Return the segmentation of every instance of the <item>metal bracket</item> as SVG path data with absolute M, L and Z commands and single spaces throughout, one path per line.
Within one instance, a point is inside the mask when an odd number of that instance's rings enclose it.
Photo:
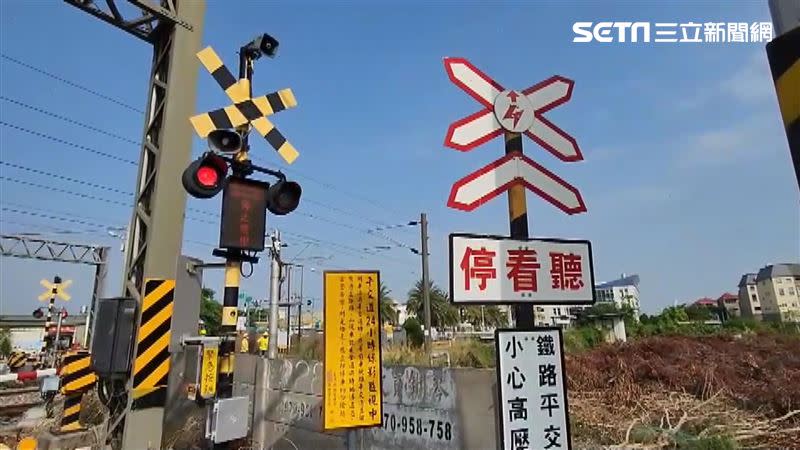
M 180 341 L 183 346 L 193 345 L 212 346 L 210 347 L 218 346 L 222 340 L 222 337 L 212 336 L 183 336 Z
M 193 275 L 197 275 L 200 270 L 208 268 L 224 268 L 226 264 L 222 262 L 218 263 L 204 263 L 198 264 L 189 262 L 186 266 L 187 272 Z
M 173 12 L 175 8 L 173 0 L 168 0 L 166 3 L 170 6 L 172 10 L 165 8 L 160 5 L 156 5 L 147 0 L 127 0 L 132 4 L 162 19 L 167 20 L 179 25 L 192 32 L 193 28 L 191 24 Z

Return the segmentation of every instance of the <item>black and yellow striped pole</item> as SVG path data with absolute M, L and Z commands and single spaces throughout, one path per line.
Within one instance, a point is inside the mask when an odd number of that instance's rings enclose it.
M 51 293 L 48 306 L 45 324 L 45 339 L 47 339 L 49 330 L 52 325 L 52 318 L 55 305 L 56 296 L 58 292 L 59 286 L 63 280 L 59 276 L 55 276 L 53 280 L 53 285 L 51 289 Z M 50 347 L 51 345 L 53 349 L 55 343 L 51 341 Z M 46 351 L 48 346 L 46 343 Z
M 235 255 L 229 255 L 226 261 L 225 272 L 225 281 L 220 332 L 221 339 L 219 353 L 218 398 L 232 398 L 236 334 L 236 326 L 238 318 L 238 300 L 241 271 L 241 261 L 237 259 Z
M 19 350 L 14 350 L 9 356 L 8 361 L 8 365 L 11 370 L 17 370 L 23 367 L 27 361 L 27 353 Z
M 60 423 L 59 432 L 64 433 L 85 429 L 80 423 L 81 402 L 84 394 L 93 388 L 98 378 L 91 367 L 91 354 L 86 351 L 67 352 L 63 359 L 63 364 L 60 370 L 60 389 L 65 398 L 62 418 Z
M 508 194 L 510 229 L 510 238 L 524 240 L 529 238 L 526 198 L 526 187 L 521 184 L 516 184 L 509 189 Z M 514 306 L 514 312 L 516 320 L 516 326 L 520 328 L 532 328 L 534 325 L 534 320 L 533 305 L 524 303 Z M 505 131 L 505 152 L 507 155 L 517 153 L 521 155 L 523 152 L 522 137 L 520 133 Z
M 774 82 L 781 115 L 785 128 L 792 160 L 799 188 L 800 188 L 800 5 L 788 1 L 769 3 L 778 36 L 766 45 L 766 50 Z M 789 10 L 793 5 L 796 16 L 794 21 L 789 16 L 793 11 L 781 11 L 781 7 Z M 783 23 L 782 19 L 789 19 L 787 23 Z

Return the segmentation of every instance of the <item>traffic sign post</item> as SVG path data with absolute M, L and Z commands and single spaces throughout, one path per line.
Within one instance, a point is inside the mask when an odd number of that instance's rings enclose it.
M 542 393 L 533 388 L 522 394 L 506 390 L 505 379 L 526 373 L 529 380 L 539 380 L 532 358 L 526 358 L 525 363 L 508 362 L 500 350 L 509 343 L 515 352 L 517 341 L 536 339 L 536 333 L 550 333 L 546 337 L 560 345 L 561 331 L 535 328 L 533 304 L 590 304 L 594 302 L 591 248 L 589 242 L 548 239 L 529 239 L 526 197 L 526 188 L 568 215 L 586 212 L 586 206 L 579 190 L 523 153 L 523 134 L 560 160 L 566 162 L 582 161 L 583 156 L 575 139 L 545 118 L 544 114 L 570 100 L 575 82 L 561 76 L 554 76 L 522 90 L 507 89 L 463 58 L 444 58 L 444 66 L 450 80 L 483 106 L 480 110 L 451 124 L 446 135 L 444 145 L 459 151 L 469 151 L 503 134 L 505 143 L 505 156 L 457 181 L 452 187 L 447 203 L 449 207 L 467 212 L 472 211 L 504 192 L 508 192 L 510 238 L 467 235 L 450 235 L 450 294 L 452 303 L 514 304 L 516 328 L 496 333 L 498 362 L 497 367 L 503 448 L 549 448 L 554 445 L 571 449 L 568 431 L 568 413 L 563 359 L 559 360 L 560 382 L 554 374 L 552 389 Z M 540 420 L 539 393 L 549 408 L 547 420 Z M 542 271 L 550 277 L 540 282 L 538 278 Z M 547 370 L 558 367 L 549 362 L 544 366 Z M 556 360 L 561 353 L 549 354 L 548 358 Z M 559 417 L 551 415 L 557 403 Z M 533 428 L 546 423 L 547 428 L 542 430 Z M 512 382 L 513 390 L 522 386 Z M 541 387 L 539 383 L 528 384 Z
M 526 240 L 529 236 L 525 190 L 529 189 L 568 214 L 586 212 L 585 203 L 577 189 L 523 154 L 522 133 L 564 162 L 581 161 L 583 157 L 575 139 L 544 117 L 544 113 L 566 102 L 571 98 L 574 82 L 561 76 L 554 76 L 521 91 L 507 89 L 463 58 L 444 58 L 444 66 L 450 80 L 484 107 L 477 112 L 453 123 L 448 129 L 444 145 L 460 151 L 468 151 L 501 135 L 505 137 L 505 156 L 456 182 L 451 191 L 448 201 L 448 207 L 465 211 L 471 211 L 500 194 L 508 191 L 510 234 L 512 239 Z M 533 305 L 520 303 L 515 309 L 517 325 L 524 327 L 534 327 Z

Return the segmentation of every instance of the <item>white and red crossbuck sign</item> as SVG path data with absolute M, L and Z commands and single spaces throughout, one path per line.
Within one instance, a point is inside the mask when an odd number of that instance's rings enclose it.
M 461 151 L 468 151 L 503 134 L 504 130 L 517 133 L 523 133 L 560 160 L 567 162 L 582 161 L 583 157 L 576 140 L 544 117 L 544 113 L 566 102 L 571 98 L 574 82 L 561 76 L 554 76 L 521 91 L 507 90 L 464 58 L 445 58 L 444 63 L 449 79 L 483 106 L 478 112 L 455 122 L 449 127 L 445 140 L 445 146 Z M 526 157 L 506 156 L 461 179 L 453 186 L 448 203 L 449 207 L 465 211 L 471 211 L 515 185 L 522 184 L 568 214 L 585 213 L 586 208 L 579 190 Z
M 465 234 L 451 234 L 449 239 L 450 253 L 450 294 L 452 303 L 496 303 L 505 304 L 519 302 L 543 304 L 594 304 L 594 280 L 591 247 L 590 241 L 583 240 L 539 239 L 518 240 L 502 237 Z

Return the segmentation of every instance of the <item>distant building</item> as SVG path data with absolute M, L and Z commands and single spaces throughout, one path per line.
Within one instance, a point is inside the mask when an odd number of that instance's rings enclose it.
M 741 311 L 739 302 L 739 298 L 735 295 L 731 293 L 726 292 L 720 296 L 717 300 L 717 304 L 719 308 L 724 308 L 727 315 L 726 319 L 731 318 L 736 318 L 741 317 Z
M 623 306 L 630 306 L 635 311 L 635 315 L 638 317 L 640 309 L 639 285 L 640 279 L 638 275 L 633 275 L 627 276 L 623 273 L 619 279 L 601 283 L 595 286 L 595 290 L 598 302 L 613 302 L 619 309 Z
M 693 302 L 692 305 L 697 306 L 709 308 L 713 308 L 717 306 L 717 302 L 714 300 L 708 297 L 703 297 Z
M 757 292 L 762 308 L 762 315 L 765 320 L 775 320 L 800 322 L 800 264 L 773 264 L 760 269 L 755 278 Z
M 749 273 L 744 275 L 743 275 L 738 285 L 739 289 L 738 296 L 742 317 L 758 320 L 762 320 L 762 309 L 758 294 L 756 283 L 756 273 Z
M 639 285 L 640 279 L 638 275 L 627 276 L 623 273 L 619 279 L 606 282 L 595 285 L 595 292 L 597 303 L 613 303 L 619 308 L 626 305 L 634 309 L 634 315 L 637 319 L 640 313 L 639 294 Z M 561 305 L 557 306 L 535 306 L 535 324 L 541 326 L 557 326 L 568 327 L 574 324 L 577 318 L 587 307 L 574 305 Z

